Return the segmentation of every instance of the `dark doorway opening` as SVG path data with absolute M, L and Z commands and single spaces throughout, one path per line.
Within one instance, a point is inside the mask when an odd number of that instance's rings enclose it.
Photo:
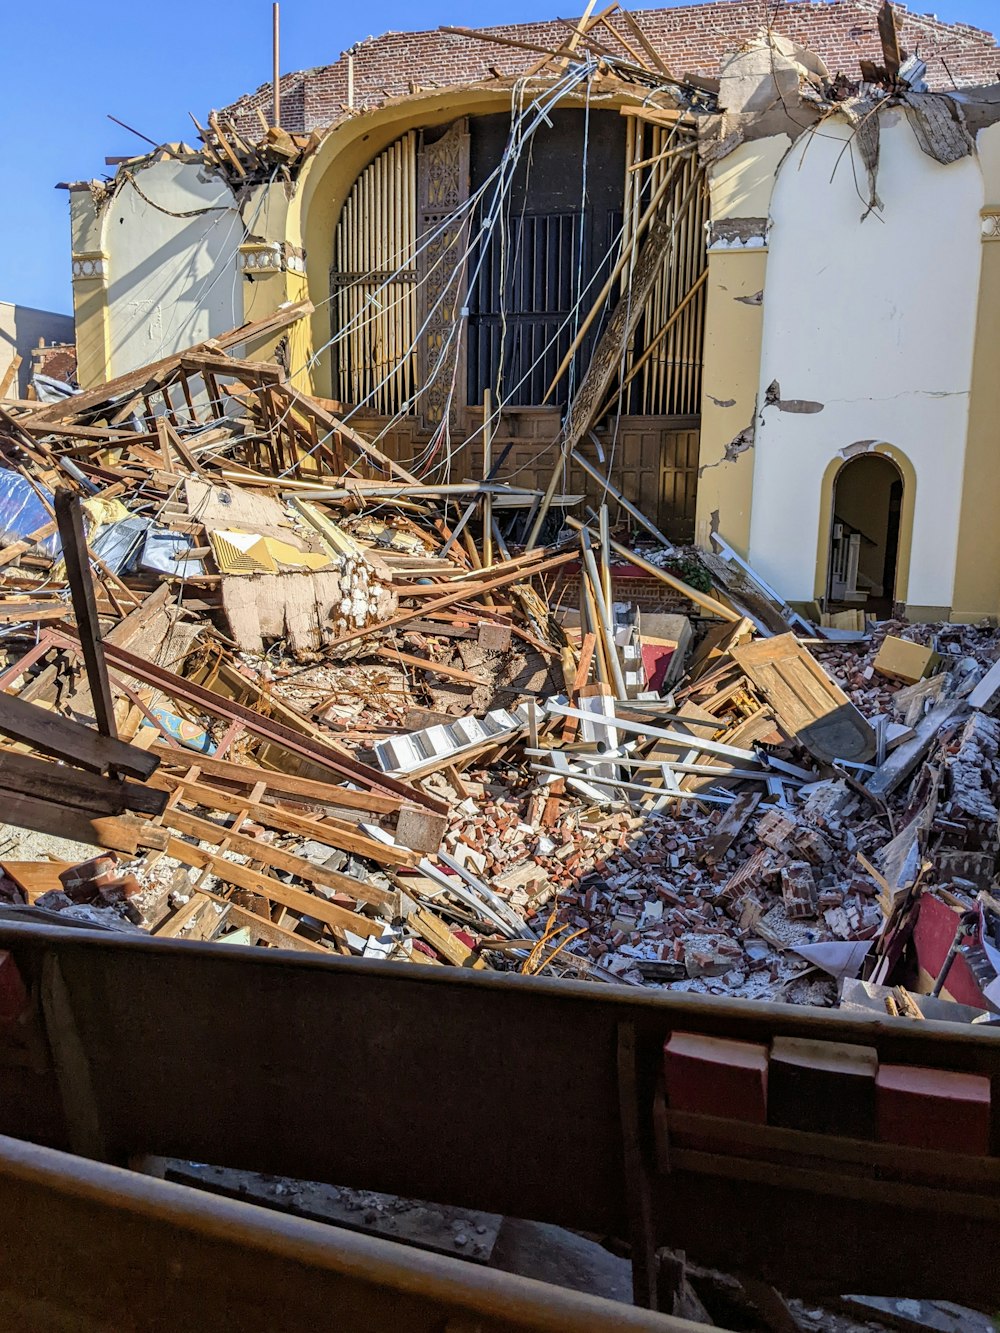
M 882 455 L 868 454 L 849 461 L 839 472 L 834 483 L 833 513 L 827 599 L 831 606 L 859 607 L 880 617 L 890 616 L 895 598 L 903 485 L 902 477 L 894 464 Z

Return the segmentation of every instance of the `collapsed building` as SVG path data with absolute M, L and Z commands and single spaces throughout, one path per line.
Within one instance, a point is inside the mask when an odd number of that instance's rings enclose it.
M 617 6 L 572 22 L 385 36 L 197 122 L 199 140 L 117 163 L 113 179 L 71 186 L 78 384 L 37 377 L 36 396 L 0 409 L 0 776 L 5 822 L 0 854 L 0 1131 L 104 1164 L 83 1169 L 0 1142 L 0 1177 L 77 1254 L 79 1207 L 141 1269 L 170 1207 L 178 1253 L 232 1227 L 264 1265 L 294 1259 L 296 1319 L 316 1293 L 350 1303 L 359 1327 L 382 1327 L 391 1292 L 418 1327 L 671 1327 L 658 1317 L 501 1282 L 495 1289 L 447 1265 L 491 1262 L 507 1217 L 567 1227 L 627 1252 L 634 1303 L 718 1326 L 824 1329 L 841 1317 L 940 1326 L 942 1295 L 987 1309 L 994 1291 L 976 1241 L 995 1234 L 1000 1121 L 1000 835 L 1000 562 L 995 558 L 992 341 L 1000 273 L 1000 98 L 992 37 L 860 0 L 783 6 L 763 31 L 754 6 L 737 1 L 633 16 Z M 195 1186 L 367 1232 L 350 1254 L 315 1231 L 270 1228 L 208 1203 Z M 541 1171 L 525 1145 L 559 1124 L 563 1152 Z M 105 1310 L 97 1286 L 75 1296 L 55 1275 L 62 1308 Z M 956 1244 L 927 1253 L 926 1229 L 945 1210 Z M 444 1254 L 443 1264 L 407 1265 L 398 1239 Z M 4 1222 L 4 1246 L 34 1275 L 33 1250 Z M 880 1205 L 892 1206 L 897 1247 L 884 1254 Z M 196 1292 L 222 1300 L 217 1275 L 198 1269 Z M 120 1162 L 155 1176 L 144 1196 Z M 266 1300 L 247 1326 L 277 1318 Z
M 594 401 L 577 401 L 563 490 L 588 491 L 604 456 L 612 482 L 668 535 L 708 549 L 717 531 L 791 601 L 872 599 L 884 613 L 898 602 L 916 619 L 974 619 L 998 611 L 991 513 L 996 220 L 1000 197 L 995 94 L 996 48 L 990 37 L 906 14 L 899 39 L 919 50 L 928 72 L 893 98 L 858 77 L 858 58 L 882 66 L 874 2 L 783 6 L 767 33 L 737 4 L 644 13 L 639 36 L 617 12 L 573 40 L 562 26 L 392 35 L 362 45 L 333 65 L 283 79 L 282 124 L 303 146 L 283 142 L 244 167 L 219 147 L 175 148 L 121 165 L 110 183 L 73 186 L 74 283 L 82 385 L 98 382 L 307 295 L 317 307 L 308 327 L 289 335 L 288 364 L 298 384 L 336 402 L 398 461 L 430 463 L 442 478 L 481 474 L 484 392 L 491 392 L 494 448 L 508 451 L 498 474 L 547 485 L 562 423 L 617 300 L 629 290 L 653 222 L 671 241 L 608 356 L 622 361 Z M 260 138 L 262 93 L 218 114 L 239 135 Z M 586 59 L 555 74 L 535 49 L 566 40 Z M 673 35 L 702 31 L 700 52 Z M 402 87 L 388 76 L 412 60 Z

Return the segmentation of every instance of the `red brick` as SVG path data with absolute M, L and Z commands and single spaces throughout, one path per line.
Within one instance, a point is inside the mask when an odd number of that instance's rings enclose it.
M 877 1136 L 880 1141 L 942 1151 L 983 1155 L 989 1152 L 991 1110 L 989 1080 L 983 1076 L 925 1068 L 884 1064 L 879 1070 L 876 1081 Z
M 431 31 L 373 36 L 353 46 L 355 108 L 368 108 L 409 92 L 411 81 L 426 89 L 491 79 L 491 66 L 503 75 L 519 75 L 538 60 L 536 53 Z M 754 38 L 761 28 L 763 13 L 759 0 L 719 0 L 672 9 L 640 10 L 635 16 L 667 67 L 678 77 L 691 73 L 716 77 L 721 56 Z M 882 62 L 876 19 L 881 0 L 834 0 L 830 3 L 807 0 L 780 0 L 766 10 L 775 31 L 814 51 L 832 71 L 857 78 L 859 58 Z M 927 15 L 916 15 L 897 4 L 903 46 L 926 61 L 929 87 L 941 90 L 996 81 L 1000 52 L 992 35 L 965 24 L 949 24 Z M 347 99 L 347 52 L 334 63 L 282 76 L 282 123 L 289 132 L 305 132 L 325 128 L 343 115 Z M 489 31 L 553 48 L 565 41 L 566 27 L 555 21 L 492 27 Z M 269 114 L 272 88 L 268 83 L 226 109 L 241 130 L 260 135 L 255 107 Z M 617 31 L 634 42 L 622 17 L 614 15 L 595 31 L 597 39 L 613 48 Z M 623 46 L 621 57 L 631 59 Z
M 668 1104 L 671 1109 L 762 1124 L 767 1122 L 768 1057 L 766 1047 L 757 1044 L 674 1032 L 664 1045 L 664 1069 Z

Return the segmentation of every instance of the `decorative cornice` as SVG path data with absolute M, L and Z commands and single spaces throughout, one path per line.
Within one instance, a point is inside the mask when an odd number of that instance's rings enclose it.
M 981 214 L 981 235 L 983 241 L 1000 241 L 1000 207 L 982 209 Z
M 247 277 L 285 272 L 305 273 L 305 255 L 304 251 L 285 242 L 248 241 L 240 246 L 238 252 L 238 260 L 240 271 Z
M 99 251 L 93 252 L 72 252 L 72 275 L 73 281 L 95 280 L 103 282 L 108 281 L 108 268 L 109 258 L 107 254 Z
M 706 224 L 708 236 L 708 249 L 713 252 L 722 251 L 759 252 L 768 249 L 769 218 L 732 218 L 712 220 Z

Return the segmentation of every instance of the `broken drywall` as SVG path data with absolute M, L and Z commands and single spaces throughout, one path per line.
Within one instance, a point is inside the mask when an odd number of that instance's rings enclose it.
M 802 399 L 786 399 L 781 397 L 780 384 L 774 379 L 765 391 L 764 400 L 764 405 L 777 407 L 779 411 L 802 414 L 814 414 L 823 410 L 824 404 L 818 401 Z

